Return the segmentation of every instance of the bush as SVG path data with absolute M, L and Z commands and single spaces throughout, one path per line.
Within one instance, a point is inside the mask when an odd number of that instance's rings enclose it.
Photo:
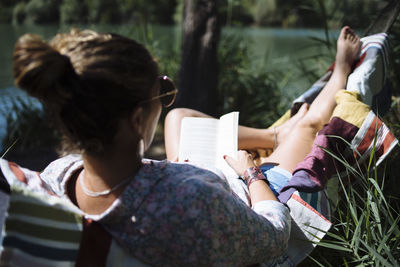
M 240 112 L 240 123 L 248 126 L 265 128 L 273 123 L 282 114 L 288 106 L 282 103 L 281 92 L 277 84 L 277 77 L 283 77 L 282 73 L 273 73 L 266 71 L 265 63 L 255 61 L 250 54 L 248 50 L 249 45 L 246 40 L 240 39 L 232 35 L 223 35 L 220 41 L 218 53 L 219 67 L 219 71 L 220 69 L 217 97 L 218 114 L 223 114 L 235 110 Z
M 67 1 L 63 1 L 61 5 L 60 6 L 60 23 L 65 24 L 84 23 L 82 24 L 88 23 L 87 19 L 88 17 L 88 10 L 87 5 L 86 5 L 80 0 L 69 0 Z

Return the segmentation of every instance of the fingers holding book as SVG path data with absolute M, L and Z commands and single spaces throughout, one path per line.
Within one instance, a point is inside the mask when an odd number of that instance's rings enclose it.
M 230 156 L 224 154 L 224 158 L 227 163 L 231 168 L 235 170 L 235 171 L 239 176 L 243 175 L 246 170 L 252 167 L 256 167 L 255 166 L 251 153 L 250 155 L 247 151 L 241 150 L 239 150 L 236 155 L 236 159 Z

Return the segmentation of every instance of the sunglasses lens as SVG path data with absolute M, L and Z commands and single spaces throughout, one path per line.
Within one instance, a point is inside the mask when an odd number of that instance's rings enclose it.
M 177 94 L 172 92 L 176 89 L 174 84 L 172 80 L 166 76 L 162 76 L 161 78 L 160 76 L 160 96 L 162 95 L 161 99 L 160 99 L 163 106 L 167 107 L 173 104 L 174 101 Z

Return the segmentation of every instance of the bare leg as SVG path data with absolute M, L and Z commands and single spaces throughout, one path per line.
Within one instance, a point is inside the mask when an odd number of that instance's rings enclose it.
M 183 108 L 178 108 L 170 111 L 167 115 L 165 122 L 164 134 L 167 159 L 172 161 L 176 161 L 178 156 L 180 137 L 181 120 L 185 117 L 199 117 L 212 118 L 206 114 L 195 110 Z M 259 129 L 239 125 L 238 130 L 238 145 L 239 149 L 246 150 L 261 148 L 273 148 L 275 140 L 274 135 L 274 129 Z M 276 128 L 276 131 L 278 144 L 282 142 L 291 131 L 295 124 L 303 118 L 309 108 L 305 104 L 298 112 L 298 113 L 289 120 L 280 126 Z
M 243 126 L 239 126 L 238 133 L 238 148 L 241 150 L 247 150 L 269 148 L 273 148 L 275 144 L 274 129 L 259 129 Z M 296 115 L 291 118 L 280 126 L 276 127 L 275 132 L 277 136 L 277 145 L 283 142 L 296 124 L 304 117 L 308 110 L 308 104 L 304 104 L 296 114 Z
M 337 45 L 336 64 L 332 76 L 324 88 L 311 105 L 308 112 L 301 121 L 297 123 L 291 133 L 287 138 L 271 155 L 266 161 L 279 163 L 280 167 L 292 172 L 296 166 L 311 150 L 316 133 L 328 122 L 336 105 L 335 96 L 338 91 L 345 88 L 347 78 L 351 71 L 351 68 L 357 57 L 360 50 L 360 42 L 359 38 L 350 27 L 344 27 L 341 31 Z
M 182 108 L 178 108 L 170 111 L 167 115 L 165 119 L 164 134 L 166 153 L 167 159 L 171 161 L 178 161 L 179 148 L 180 136 L 181 122 L 184 117 L 206 117 L 211 118 L 210 116 L 201 112 L 192 109 Z

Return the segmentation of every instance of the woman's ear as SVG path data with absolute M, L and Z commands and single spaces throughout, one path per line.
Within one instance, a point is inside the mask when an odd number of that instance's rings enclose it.
M 138 107 L 134 109 L 130 116 L 130 124 L 132 128 L 139 136 L 143 136 L 144 132 L 143 133 L 144 128 L 144 124 L 143 126 L 144 120 L 144 112 L 142 107 Z

